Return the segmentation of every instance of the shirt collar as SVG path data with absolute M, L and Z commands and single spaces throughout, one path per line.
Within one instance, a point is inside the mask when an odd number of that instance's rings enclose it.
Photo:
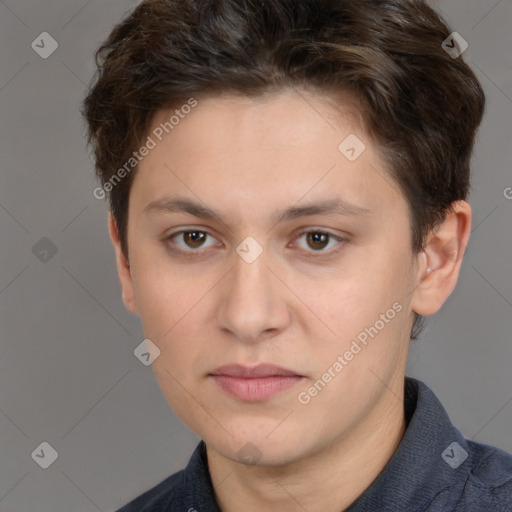
M 444 408 L 433 392 L 422 382 L 406 376 L 404 386 L 404 407 L 408 425 L 405 433 L 395 453 L 378 476 L 360 497 L 348 508 L 346 512 L 394 512 L 398 510 L 416 511 L 425 509 L 441 492 L 445 492 L 448 488 L 456 495 L 454 486 L 463 486 L 467 478 L 468 467 L 472 467 L 472 456 L 466 440 L 462 434 L 451 422 Z M 464 465 L 464 457 L 469 458 Z

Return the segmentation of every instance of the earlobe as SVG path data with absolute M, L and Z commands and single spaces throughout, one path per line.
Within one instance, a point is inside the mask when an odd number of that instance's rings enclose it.
M 111 211 L 108 211 L 108 224 L 110 237 L 115 250 L 117 270 L 122 290 L 122 299 L 127 309 L 134 314 L 138 314 L 138 312 L 132 280 L 132 273 L 129 262 L 123 253 L 119 234 L 116 222 Z
M 465 201 L 454 202 L 450 211 L 446 214 L 445 218 L 429 236 L 424 248 L 418 259 L 418 267 L 416 285 L 413 293 L 412 306 L 413 311 L 424 316 L 432 315 L 439 310 L 455 288 L 466 247 L 469 239 L 471 224 L 471 206 Z

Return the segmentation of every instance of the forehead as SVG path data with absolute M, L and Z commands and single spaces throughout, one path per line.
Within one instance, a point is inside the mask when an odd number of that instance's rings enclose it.
M 197 99 L 193 108 L 187 108 L 188 100 L 171 108 L 157 111 L 152 118 L 150 131 L 163 130 L 162 136 L 179 134 L 181 144 L 185 143 L 189 135 L 193 132 L 194 144 L 201 144 L 201 149 L 228 147 L 235 149 L 245 147 L 247 151 L 256 142 L 267 145 L 273 139 L 277 142 L 285 142 L 289 146 L 311 142 L 318 142 L 318 134 L 325 136 L 328 131 L 337 138 L 346 130 L 356 133 L 362 138 L 368 138 L 363 127 L 363 119 L 356 100 L 345 94 L 337 98 L 312 90 L 293 89 L 289 88 L 267 93 L 253 97 L 225 93 Z
M 158 112 L 153 118 L 149 134 L 157 144 L 140 163 L 133 185 L 143 197 L 141 207 L 175 193 L 197 199 L 209 199 L 217 206 L 250 208 L 255 205 L 280 206 L 341 195 L 344 200 L 362 208 L 379 210 L 402 194 L 385 169 L 377 149 L 362 127 L 359 114 L 352 103 L 334 105 L 332 98 L 291 90 L 261 97 L 251 98 L 228 95 L 198 99 L 195 108 L 180 110 L 180 106 Z

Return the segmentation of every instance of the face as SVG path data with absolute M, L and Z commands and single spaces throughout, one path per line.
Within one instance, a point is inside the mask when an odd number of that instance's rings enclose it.
M 390 389 L 399 389 L 403 383 L 412 317 L 412 304 L 419 260 L 412 252 L 408 205 L 396 183 L 388 176 L 375 146 L 353 116 L 337 111 L 318 95 L 287 91 L 257 99 L 230 97 L 204 99 L 165 136 L 141 161 L 131 189 L 128 222 L 129 269 L 120 272 L 126 306 L 141 318 L 145 335 L 161 350 L 152 367 L 163 393 L 173 410 L 213 449 L 234 461 L 247 451 L 261 463 L 281 464 L 318 452 L 357 431 L 372 416 L 377 423 L 397 401 Z M 170 118 L 173 112 L 158 112 L 151 131 Z M 249 372 L 260 364 L 275 365 L 282 369 L 259 367 L 260 374 Z

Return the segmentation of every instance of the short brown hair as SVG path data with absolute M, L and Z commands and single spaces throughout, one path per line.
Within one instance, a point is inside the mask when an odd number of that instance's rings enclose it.
M 451 31 L 442 17 L 422 0 L 144 0 L 116 26 L 95 54 L 98 72 L 83 105 L 83 113 L 88 126 L 88 140 L 94 149 L 97 175 L 104 186 L 142 143 L 156 111 L 185 104 L 189 99 L 228 93 L 252 97 L 290 87 L 312 88 L 335 97 L 348 94 L 357 100 L 365 128 L 383 154 L 391 175 L 401 187 L 410 207 L 412 251 L 421 252 L 427 235 L 444 217 L 453 202 L 468 197 L 471 155 L 477 130 L 483 115 L 485 98 L 477 78 L 461 57 L 454 58 L 441 46 Z M 120 235 L 123 252 L 128 258 L 127 231 L 129 194 L 134 173 L 130 173 L 109 190 L 109 201 Z

